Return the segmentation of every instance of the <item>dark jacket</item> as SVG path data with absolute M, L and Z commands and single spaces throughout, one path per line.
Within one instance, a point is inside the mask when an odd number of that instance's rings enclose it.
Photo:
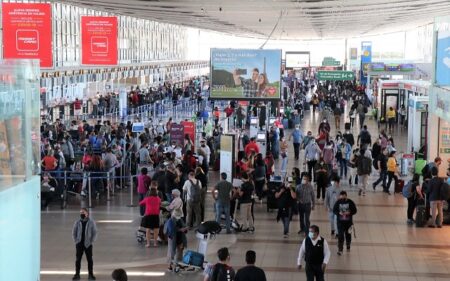
M 340 223 L 348 223 L 353 224 L 352 217 L 357 213 L 357 209 L 355 204 L 352 200 L 347 198 L 348 199 L 338 199 L 335 204 L 333 209 L 333 213 L 337 216 L 337 222 Z M 340 214 L 344 212 L 349 212 L 349 214 Z
M 441 189 L 441 185 L 444 183 L 442 179 L 437 177 L 434 177 L 429 181 L 428 186 L 429 201 L 436 201 L 441 200 L 441 195 L 440 193 Z

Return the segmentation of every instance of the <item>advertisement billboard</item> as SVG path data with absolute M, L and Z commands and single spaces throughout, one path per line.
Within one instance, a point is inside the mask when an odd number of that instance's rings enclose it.
M 82 45 L 82 65 L 117 65 L 118 61 L 117 36 L 118 36 L 117 17 L 81 16 L 81 23 Z
M 435 74 L 436 72 L 435 79 L 436 85 L 443 86 L 450 86 L 450 31 L 439 31 L 437 36 L 436 53 L 436 65 Z
M 51 4 L 45 3 L 2 3 L 2 10 L 3 38 L 3 58 L 8 59 L 40 59 L 40 67 L 49 68 L 53 67 L 52 50 L 52 37 Z
M 286 67 L 287 69 L 302 68 L 306 68 L 310 67 L 310 52 L 286 52 L 285 57 L 285 61 Z
M 350 59 L 353 60 L 357 60 L 357 48 L 350 48 Z
M 262 50 L 240 49 L 211 49 L 211 86 L 210 99 L 230 99 L 237 100 L 241 99 L 250 100 L 276 100 L 280 99 L 281 60 L 281 50 Z
M 370 69 L 370 64 L 372 61 L 372 42 L 368 41 L 365 41 L 361 42 L 361 65 L 360 72 L 361 76 L 360 77 L 360 81 L 363 85 L 367 83 L 367 74 Z

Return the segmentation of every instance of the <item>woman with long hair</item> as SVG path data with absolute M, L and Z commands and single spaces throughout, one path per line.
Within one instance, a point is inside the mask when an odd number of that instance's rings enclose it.
M 201 199 L 200 203 L 201 209 L 201 221 L 204 221 L 205 211 L 205 202 L 207 193 L 207 189 L 208 179 L 206 175 L 201 167 L 197 167 L 195 170 L 195 179 L 199 180 L 201 184 L 202 189 L 201 190 Z
M 266 179 L 267 168 L 266 164 L 262 158 L 262 154 L 258 154 L 256 158 L 254 171 L 253 175 L 255 186 L 256 195 L 257 195 L 259 200 L 261 200 L 263 196 L 263 190 Z
M 269 82 L 268 81 L 267 75 L 265 73 L 261 73 L 260 75 L 259 73 L 257 84 L 257 97 L 265 97 L 266 95 L 265 91 L 267 86 Z

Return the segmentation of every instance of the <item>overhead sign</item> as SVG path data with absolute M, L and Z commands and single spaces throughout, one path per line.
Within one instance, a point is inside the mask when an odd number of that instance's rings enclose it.
M 336 60 L 335 58 L 331 57 L 324 57 L 323 61 L 322 62 L 322 66 L 337 66 L 341 65 L 341 62 Z
M 436 85 L 443 86 L 450 86 L 450 31 L 439 31 L 437 36 L 436 59 L 435 79 Z
M 355 74 L 351 71 L 318 71 L 317 79 L 320 80 L 340 81 L 347 80 L 354 80 L 355 78 Z
M 368 41 L 364 41 L 362 42 L 361 43 L 361 60 L 360 77 L 360 81 L 363 85 L 367 83 L 367 74 L 370 69 L 369 68 L 370 64 L 372 61 L 372 42 Z
M 117 21 L 117 17 L 82 16 L 81 19 L 82 47 L 82 65 L 117 65 L 118 61 L 117 36 L 118 36 Z
M 310 67 L 310 52 L 286 52 L 285 55 L 285 64 L 286 68 L 294 69 L 295 68 L 306 68 Z
M 2 3 L 2 10 L 3 38 L 3 58 L 8 59 L 40 59 L 40 67 L 49 68 L 53 66 L 52 53 L 52 39 L 51 4 L 45 3 Z
M 277 100 L 281 99 L 280 92 L 281 66 L 281 50 L 263 50 L 259 49 L 255 50 L 247 49 L 211 49 L 211 88 L 210 99 L 230 99 L 237 100 L 241 99 L 248 100 Z

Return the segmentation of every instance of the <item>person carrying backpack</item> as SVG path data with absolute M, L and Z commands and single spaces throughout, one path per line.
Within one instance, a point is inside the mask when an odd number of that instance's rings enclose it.
M 229 265 L 230 259 L 230 254 L 228 248 L 224 247 L 224 248 L 219 249 L 217 253 L 219 260 L 219 262 L 214 265 L 212 273 L 211 281 L 233 281 L 235 277 L 235 270 Z
M 361 150 L 360 157 L 358 158 L 357 167 L 357 173 L 361 180 L 361 186 L 358 193 L 359 196 L 363 195 L 364 197 L 367 187 L 368 183 L 368 179 L 372 171 L 372 161 L 371 152 L 368 150 Z
M 201 200 L 202 186 L 200 181 L 195 178 L 195 173 L 191 170 L 188 175 L 188 180 L 184 183 L 183 190 L 186 197 L 186 203 L 187 201 L 186 209 L 187 213 L 186 222 L 188 227 L 192 226 L 195 228 L 199 226 L 201 222 Z M 195 220 L 193 224 L 193 215 Z

